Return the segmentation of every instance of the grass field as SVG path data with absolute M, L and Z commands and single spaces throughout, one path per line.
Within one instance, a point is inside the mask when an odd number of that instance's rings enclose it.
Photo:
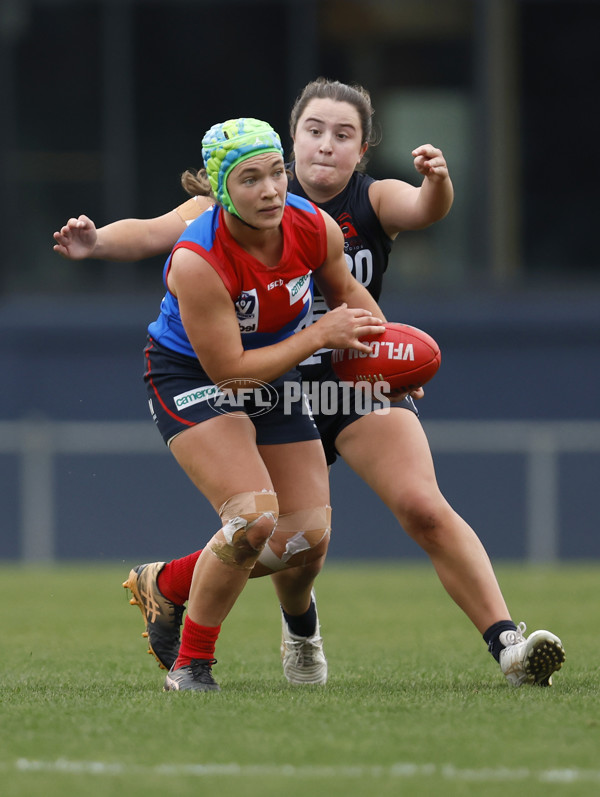
M 600 566 L 563 566 L 554 570 L 504 565 L 496 568 L 515 621 L 526 620 L 529 630 L 546 626 L 563 638 L 568 658 L 551 688 L 509 688 L 477 632 L 444 593 L 429 565 L 328 565 L 318 581 L 319 608 L 330 668 L 329 685 L 316 688 L 289 687 L 281 674 L 278 649 L 280 629 L 277 605 L 268 579 L 251 581 L 221 632 L 214 673 L 223 690 L 217 694 L 162 693 L 163 673 L 145 652 L 141 616 L 120 585 L 132 562 L 119 566 L 77 565 L 43 569 L 0 564 L 0 793 L 5 797 L 128 795 L 282 796 L 453 795 L 597 795 L 600 790 L 600 661 L 598 637 Z

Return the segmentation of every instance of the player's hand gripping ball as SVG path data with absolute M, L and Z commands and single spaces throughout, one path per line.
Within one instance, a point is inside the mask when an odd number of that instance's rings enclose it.
M 332 353 L 332 366 L 338 378 L 342 381 L 355 383 L 360 381 L 377 382 L 389 382 L 391 390 L 410 391 L 422 386 L 436 374 L 441 362 L 441 355 L 439 347 L 435 340 L 424 331 L 406 324 L 387 322 L 385 326 L 385 332 L 377 337 L 360 339 L 371 346 L 373 350 L 369 354 L 353 349 L 335 349 Z

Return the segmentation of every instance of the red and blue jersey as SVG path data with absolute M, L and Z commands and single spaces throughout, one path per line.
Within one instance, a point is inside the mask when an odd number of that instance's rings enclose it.
M 279 262 L 275 268 L 268 267 L 243 249 L 231 235 L 224 221 L 224 212 L 218 205 L 206 211 L 189 225 L 176 244 L 164 267 L 163 278 L 166 286 L 173 253 L 180 248 L 186 248 L 197 253 L 217 271 L 230 295 L 235 307 L 244 349 L 258 348 L 273 344 L 290 336 L 310 319 L 313 297 L 312 272 L 324 263 L 327 253 L 327 240 L 323 216 L 309 200 L 288 193 L 281 224 L 283 235 L 283 252 Z M 148 330 L 151 337 L 165 347 L 190 356 L 196 356 L 182 324 L 177 298 L 167 289 L 157 320 L 149 325 Z

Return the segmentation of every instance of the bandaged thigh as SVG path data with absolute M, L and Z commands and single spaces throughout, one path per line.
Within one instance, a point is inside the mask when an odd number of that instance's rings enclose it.
M 212 539 L 207 546 L 216 557 L 226 564 L 241 569 L 251 570 L 269 538 L 274 532 L 278 517 L 278 502 L 275 493 L 265 490 L 261 492 L 248 492 L 234 495 L 223 504 L 219 512 L 223 524 L 221 529 Z M 252 532 L 256 525 L 264 518 L 270 531 L 265 535 L 264 524 L 253 536 Z
M 331 529 L 331 506 L 322 506 L 280 515 L 275 531 L 263 549 L 258 559 L 260 563 L 271 570 L 276 571 L 307 564 L 321 557 L 326 553 Z

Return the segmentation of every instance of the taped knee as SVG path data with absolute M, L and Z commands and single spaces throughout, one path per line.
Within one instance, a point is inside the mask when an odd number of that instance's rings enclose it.
M 216 557 L 225 563 L 240 569 L 252 569 L 265 545 L 274 532 L 278 517 L 278 503 L 276 493 L 265 490 L 261 492 L 248 492 L 234 495 L 223 504 L 219 511 L 223 526 L 207 546 Z
M 303 566 L 325 555 L 327 551 L 331 529 L 331 507 L 327 505 L 280 515 L 275 532 L 269 540 L 258 557 L 258 561 L 273 572 L 293 567 Z

